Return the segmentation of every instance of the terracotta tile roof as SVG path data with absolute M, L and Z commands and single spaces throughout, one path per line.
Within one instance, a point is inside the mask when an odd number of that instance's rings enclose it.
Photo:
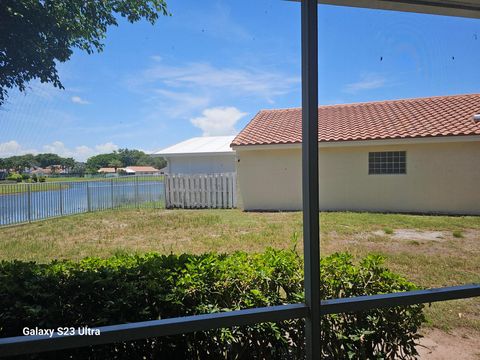
M 474 121 L 473 116 L 480 113 L 480 93 L 470 95 L 462 95 L 424 98 L 324 106 L 319 107 L 319 140 L 328 142 L 409 138 L 469 135 L 480 135 L 480 121 Z M 301 108 L 276 110 L 261 110 L 237 136 L 231 145 L 249 145 L 301 143 Z

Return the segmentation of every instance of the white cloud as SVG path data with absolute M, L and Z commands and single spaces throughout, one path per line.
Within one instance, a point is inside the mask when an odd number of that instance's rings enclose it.
M 387 82 L 386 78 L 380 75 L 376 74 L 363 74 L 360 80 L 356 82 L 345 85 L 344 91 L 348 93 L 356 93 L 361 91 L 381 88 L 385 86 Z
M 109 142 L 91 147 L 84 145 L 77 146 L 72 149 L 67 148 L 63 143 L 59 141 L 52 143 L 57 145 L 57 148 L 52 148 L 53 152 L 66 157 L 72 157 L 79 161 L 84 161 L 90 157 L 96 155 L 104 153 L 110 153 L 119 149 L 119 146 L 111 142 Z
M 206 94 L 197 94 L 186 92 L 178 92 L 162 89 L 156 89 L 151 92 L 151 97 L 149 101 L 150 108 L 150 112 L 146 119 L 151 120 L 156 120 L 161 118 L 166 115 L 173 118 L 188 117 L 194 113 L 209 106 L 212 98 Z
M 95 151 L 91 148 L 87 146 L 83 145 L 79 146 L 78 145 L 75 149 L 75 154 L 73 157 L 78 160 L 81 161 L 83 161 L 90 157 L 90 156 L 95 155 Z
M 7 142 L 3 143 L 0 144 L 0 154 L 14 154 L 18 152 L 21 148 L 20 144 L 17 142 L 12 140 L 12 141 Z
M 102 145 L 97 145 L 92 148 L 85 145 L 82 145 L 72 148 L 67 147 L 62 141 L 56 141 L 50 144 L 42 146 L 42 152 L 53 153 L 57 154 L 63 157 L 72 157 L 80 161 L 84 161 L 89 157 L 101 153 L 107 153 L 117 149 L 119 147 L 111 143 L 107 143 Z M 113 150 L 109 149 L 113 148 Z
M 109 153 L 115 151 L 119 149 L 119 146 L 111 142 L 106 142 L 108 143 L 97 145 L 95 146 L 95 150 L 99 153 Z
M 162 123 L 166 119 L 190 119 L 203 109 L 210 108 L 219 104 L 236 102 L 238 99 L 274 103 L 276 97 L 287 94 L 297 89 L 301 78 L 275 72 L 261 70 L 257 68 L 230 68 L 216 67 L 208 63 L 167 64 L 162 60 L 154 63 L 143 71 L 127 79 L 126 86 L 132 91 L 144 95 L 143 119 L 148 122 Z
M 10 141 L 2 143 L 0 143 L 0 158 L 13 156 L 18 155 L 23 155 L 29 153 L 34 153 L 38 152 L 34 149 L 28 149 L 21 146 L 17 141 L 13 140 Z
M 77 104 L 84 105 L 90 104 L 90 102 L 84 99 L 79 96 L 72 96 L 71 99 L 72 102 Z
M 215 67 L 207 63 L 191 63 L 181 66 L 171 66 L 163 64 L 157 64 L 145 70 L 140 78 L 133 79 L 130 83 L 138 86 L 142 86 L 146 83 L 159 82 L 165 86 L 172 88 L 187 88 L 194 89 L 198 93 L 199 90 L 213 90 L 228 91 L 234 94 L 241 94 L 245 96 L 260 97 L 272 102 L 274 97 L 285 94 L 291 91 L 295 85 L 299 83 L 300 78 L 271 72 L 254 69 L 228 68 L 221 68 Z
M 48 153 L 53 153 L 57 154 L 61 156 L 70 157 L 72 152 L 68 149 L 67 149 L 63 142 L 59 141 L 56 141 L 50 144 L 46 145 L 45 144 L 42 148 L 43 152 Z
M 84 161 L 91 156 L 103 153 L 109 153 L 119 149 L 119 146 L 111 142 L 109 142 L 91 147 L 84 145 L 77 146 L 72 148 L 67 147 L 62 141 L 55 141 L 50 144 L 44 145 L 41 147 L 41 151 L 24 147 L 15 140 L 12 140 L 4 143 L 0 143 L 0 157 L 8 157 L 17 155 L 45 153 L 54 153 L 64 157 L 72 157 L 79 161 Z
M 211 136 L 232 135 L 236 133 L 235 126 L 238 121 L 246 114 L 233 107 L 216 107 L 214 108 L 205 109 L 202 113 L 203 116 L 194 118 L 190 120 L 193 125 L 199 128 L 203 131 L 203 136 Z

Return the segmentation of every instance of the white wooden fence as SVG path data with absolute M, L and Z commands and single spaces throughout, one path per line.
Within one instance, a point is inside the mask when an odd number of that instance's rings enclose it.
M 165 195 L 167 208 L 235 208 L 237 205 L 236 173 L 222 173 L 220 174 L 195 174 L 191 175 L 177 174 L 171 174 L 165 175 Z

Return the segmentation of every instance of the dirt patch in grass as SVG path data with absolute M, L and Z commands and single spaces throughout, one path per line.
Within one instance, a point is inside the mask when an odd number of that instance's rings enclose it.
M 121 222 L 114 220 L 110 219 L 110 220 L 103 219 L 102 221 L 101 219 L 102 226 L 110 230 L 119 229 L 123 229 L 129 226 L 127 225 L 129 224 L 122 222 Z
M 395 240 L 405 240 L 410 241 L 415 240 L 423 242 L 424 241 L 431 241 L 440 242 L 448 240 L 457 239 L 461 239 L 465 238 L 477 241 L 480 237 L 480 231 L 477 229 L 466 229 L 462 231 L 458 230 L 453 231 L 425 231 L 414 229 L 396 229 L 389 233 L 383 230 L 378 230 L 371 232 L 372 235 L 377 236 L 389 236 Z
M 444 240 L 450 235 L 445 231 L 420 231 L 413 229 L 399 229 L 394 231 L 392 238 L 394 240 L 406 240 L 429 241 L 440 241 Z
M 372 246 L 378 249 L 382 249 L 386 246 L 390 252 L 408 251 L 412 251 L 412 248 L 416 248 L 416 251 L 427 254 L 438 254 L 447 255 L 449 254 L 462 257 L 464 256 L 471 257 L 470 252 L 477 253 L 480 257 L 480 232 L 476 229 L 467 229 L 462 232 L 462 237 L 455 237 L 451 231 L 424 231 L 413 229 L 395 229 L 392 234 L 387 234 L 382 230 L 377 230 L 369 233 L 353 236 L 358 240 L 352 240 L 350 236 L 348 241 L 360 242 L 368 246 Z
M 473 332 L 467 329 L 456 329 L 450 332 L 447 332 L 436 329 L 428 329 L 424 335 L 424 338 L 420 339 L 417 349 L 419 351 L 421 360 L 451 360 L 455 359 L 470 360 L 480 360 L 480 332 Z
M 413 229 L 396 229 L 389 233 L 385 232 L 384 230 L 380 230 L 374 231 L 371 234 L 375 236 L 389 236 L 392 240 L 409 241 L 418 241 L 422 242 L 427 241 L 443 241 L 448 238 L 452 237 L 451 232 L 445 231 L 424 231 Z

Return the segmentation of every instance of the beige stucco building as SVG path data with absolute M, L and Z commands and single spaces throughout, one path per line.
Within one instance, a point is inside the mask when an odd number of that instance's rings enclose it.
M 323 141 L 322 136 L 328 136 L 326 130 L 319 138 L 320 206 L 322 210 L 338 210 L 468 214 L 480 214 L 480 123 L 474 120 L 474 113 L 480 113 L 480 95 L 468 95 L 467 114 L 462 119 L 463 124 L 451 124 L 443 118 L 443 126 L 452 126 L 464 130 L 462 134 L 434 136 L 417 136 L 398 138 L 374 139 L 374 134 L 382 131 L 388 134 L 390 130 L 376 115 L 379 107 L 387 105 L 399 106 L 393 102 L 372 103 L 376 108 L 370 108 L 357 126 L 348 119 L 350 115 L 358 120 L 358 113 L 344 104 L 342 111 L 343 121 L 347 120 L 350 132 L 358 128 L 369 130 L 363 134 L 372 139 Z M 236 139 L 232 145 L 237 154 L 237 171 L 241 200 L 245 210 L 300 210 L 302 206 L 301 177 L 301 142 L 278 143 L 281 138 L 295 139 L 297 126 L 291 124 L 297 122 L 294 111 L 280 116 L 275 110 L 266 114 L 259 113 Z M 400 121 L 405 122 L 410 113 L 387 113 L 395 118 L 398 132 Z M 448 103 L 465 102 L 465 97 L 430 98 L 433 99 L 446 99 Z M 429 105 L 436 106 L 436 101 L 419 102 L 425 111 L 431 111 Z M 368 114 L 372 114 L 380 129 L 369 126 Z M 415 102 L 412 112 L 421 117 L 418 106 L 419 99 L 405 101 Z M 425 126 L 425 122 L 415 124 L 416 128 Z M 457 109 L 457 114 L 462 118 L 464 112 Z M 428 131 L 438 131 L 432 125 Z M 428 124 L 435 125 L 435 121 L 428 120 Z M 278 126 L 285 128 L 283 134 Z

